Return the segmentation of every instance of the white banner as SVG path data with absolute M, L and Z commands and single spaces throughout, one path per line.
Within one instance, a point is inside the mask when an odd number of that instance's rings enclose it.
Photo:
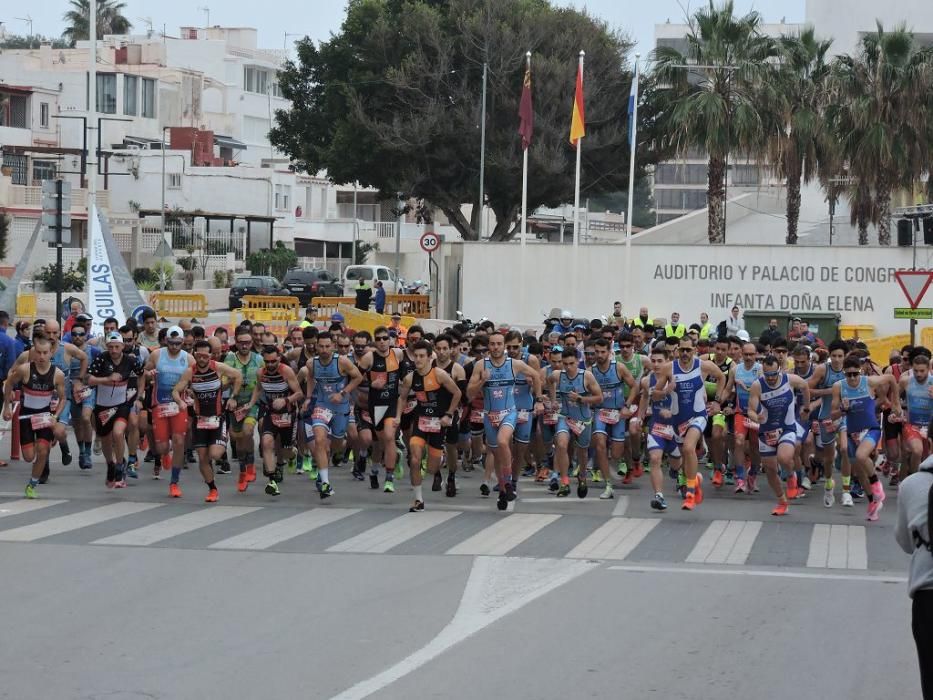
M 117 286 L 113 267 L 108 252 L 99 218 L 99 212 L 95 207 L 90 228 L 88 269 L 88 312 L 93 318 L 92 334 L 102 334 L 104 321 L 111 317 L 116 318 L 119 327 L 126 323 L 124 307 Z

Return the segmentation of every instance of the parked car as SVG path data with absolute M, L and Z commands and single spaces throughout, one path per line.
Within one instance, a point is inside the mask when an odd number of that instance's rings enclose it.
M 233 310 L 242 306 L 241 298 L 246 295 L 257 295 L 290 296 L 289 291 L 283 287 L 279 281 L 270 276 L 249 276 L 235 279 L 228 296 L 228 309 Z
M 294 268 L 288 271 L 282 282 L 283 286 L 287 289 L 291 296 L 296 296 L 303 305 L 307 305 L 313 297 L 337 297 L 343 295 L 343 283 L 331 275 L 326 269 L 308 269 Z
M 371 287 L 375 287 L 375 281 L 382 281 L 387 294 L 396 294 L 397 286 L 393 270 L 387 267 L 379 265 L 352 265 L 345 268 L 343 283 L 343 296 L 355 297 L 355 290 L 359 285 L 359 280 L 364 279 Z

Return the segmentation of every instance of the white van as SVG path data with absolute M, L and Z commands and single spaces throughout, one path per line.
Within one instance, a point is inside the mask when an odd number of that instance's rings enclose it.
M 359 280 L 364 279 L 374 290 L 376 281 L 382 281 L 386 294 L 396 294 L 397 283 L 392 269 L 379 265 L 351 265 L 344 270 L 343 286 L 344 296 L 355 297 L 355 289 L 359 287 Z

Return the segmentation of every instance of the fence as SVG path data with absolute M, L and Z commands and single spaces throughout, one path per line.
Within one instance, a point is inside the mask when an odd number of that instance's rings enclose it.
M 160 292 L 153 292 L 150 296 L 150 304 L 155 310 L 159 317 L 174 318 L 192 318 L 205 319 L 208 314 L 208 306 L 206 296 L 202 294 L 190 293 Z
M 347 304 L 341 304 L 337 307 L 340 313 L 344 315 L 346 325 L 356 331 L 366 331 L 373 335 L 375 328 L 380 326 L 384 326 L 388 327 L 391 323 L 391 317 L 383 314 L 378 314 L 372 311 L 361 311 Z M 416 323 L 416 319 L 409 316 L 403 316 L 400 322 L 401 327 L 406 330 Z
M 413 295 L 386 295 L 386 310 L 392 313 L 396 312 L 404 315 L 408 315 L 417 318 L 430 318 L 430 299 L 429 295 L 412 294 Z

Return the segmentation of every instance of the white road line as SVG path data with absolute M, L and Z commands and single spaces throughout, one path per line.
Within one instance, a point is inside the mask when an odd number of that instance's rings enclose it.
M 8 502 L 0 504 L 0 517 L 12 516 L 30 512 L 66 502 L 65 500 L 50 500 L 22 499 L 17 501 Z
M 616 504 L 612 513 L 612 517 L 623 517 L 625 514 L 629 505 L 630 497 L 626 495 L 616 496 Z
M 371 528 L 356 536 L 332 546 L 326 551 L 333 552 L 383 553 L 407 541 L 425 533 L 434 527 L 462 514 L 458 511 L 426 511 L 419 513 L 409 513 Z
M 660 519 L 618 518 L 613 518 L 605 523 L 581 542 L 566 555 L 567 558 L 577 558 L 610 559 L 621 560 L 626 558 L 638 545 L 659 523 Z
M 133 514 L 160 507 L 162 504 L 130 502 L 114 503 L 20 527 L 0 532 L 0 541 L 10 541 L 29 542 L 75 530 Z
M 91 544 L 102 545 L 146 546 L 256 511 L 260 507 L 220 506 L 209 506 L 178 516 L 145 526 L 129 530 L 91 542 Z
M 637 573 L 658 573 L 701 574 L 766 577 L 818 580 L 830 580 L 903 584 L 907 582 L 907 577 L 884 574 L 873 575 L 869 574 L 838 574 L 807 572 L 799 572 L 753 569 L 727 569 L 626 565 L 609 566 L 609 570 Z
M 484 529 L 447 551 L 447 554 L 458 555 L 504 555 L 545 527 L 561 517 L 557 514 L 520 514 L 516 513 L 509 516 Z
M 210 549 L 254 550 L 263 550 L 285 541 L 307 533 L 359 512 L 359 509 L 341 509 L 319 508 L 299 513 L 283 519 L 225 539 L 209 546 Z
M 588 498 L 580 499 L 575 497 L 565 498 L 548 497 L 540 498 L 536 497 L 528 498 L 519 497 L 516 503 L 539 503 L 564 504 L 597 505 L 604 502 L 596 498 Z
M 811 537 L 807 563 L 807 568 L 853 569 L 868 570 L 866 530 L 864 526 L 816 524 L 813 529 Z
M 762 525 L 761 521 L 736 521 L 714 520 L 707 528 L 685 561 L 691 563 L 725 564 L 740 565 L 745 564 Z

